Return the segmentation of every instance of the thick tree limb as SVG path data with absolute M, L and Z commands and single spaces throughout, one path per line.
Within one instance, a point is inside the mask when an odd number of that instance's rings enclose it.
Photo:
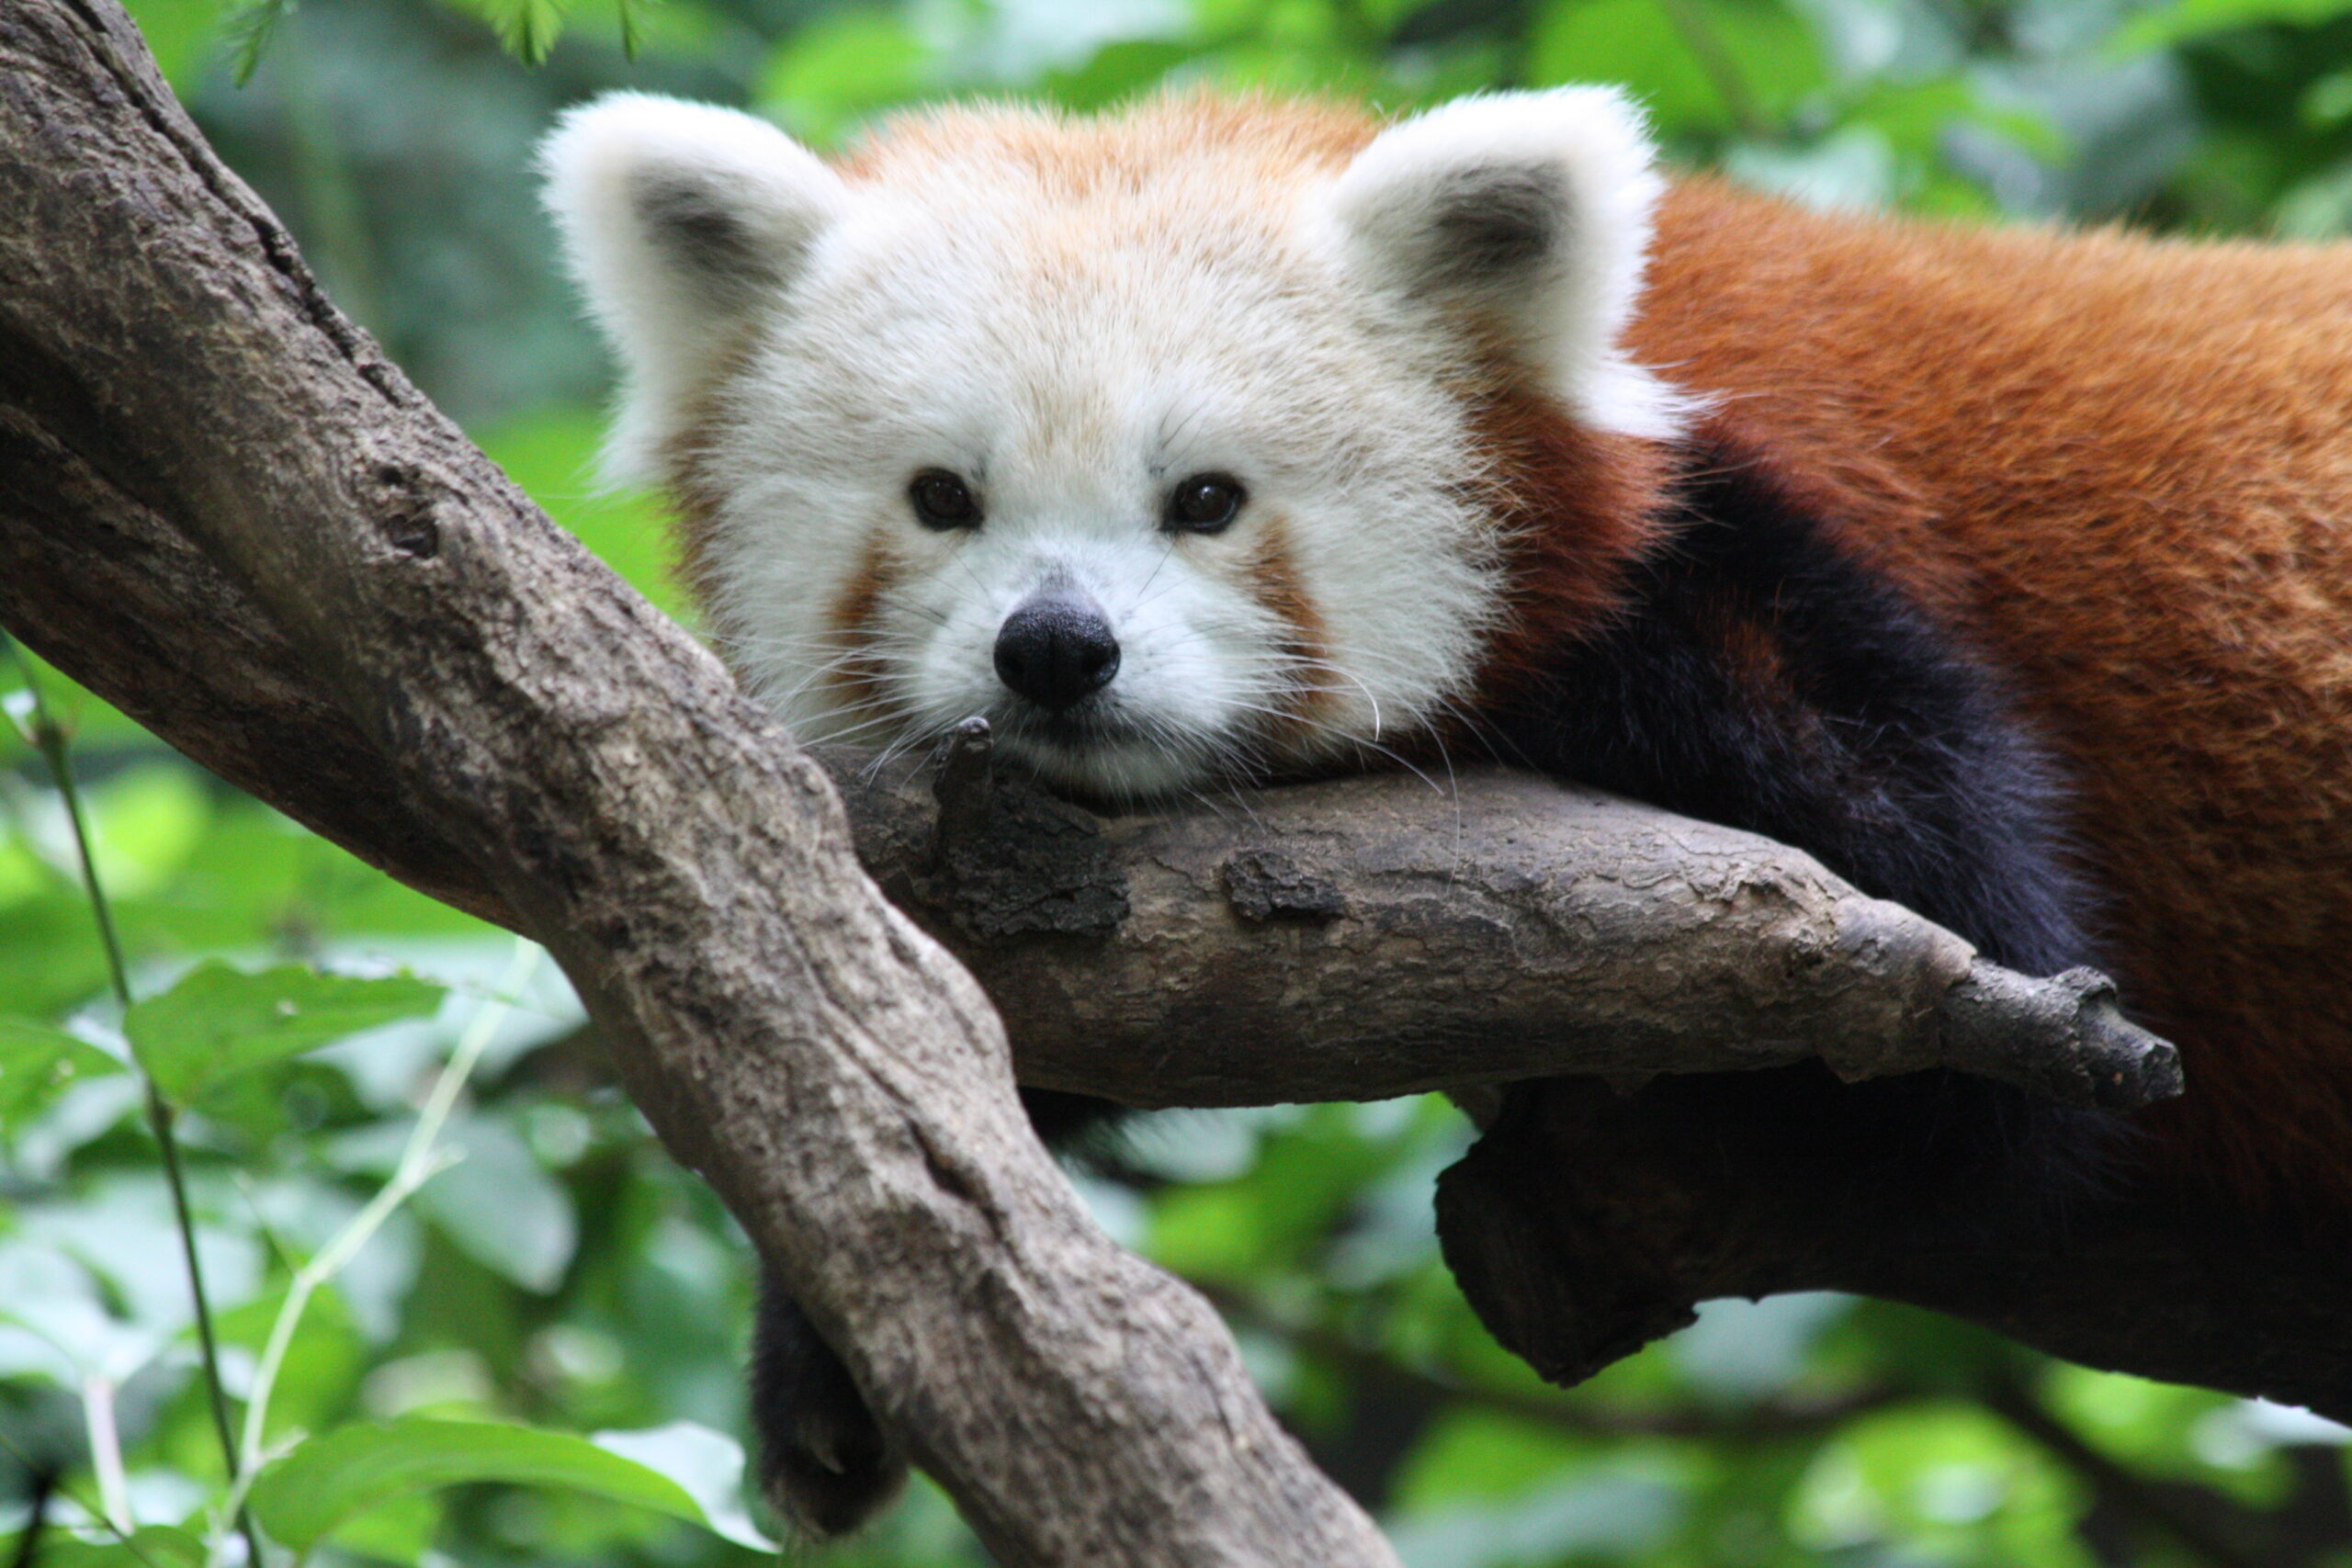
M 203 149 L 107 0 L 17 0 L 0 14 L 0 621 L 198 759 L 413 886 L 548 942 L 612 1040 L 625 1079 L 674 1153 L 711 1179 L 901 1434 L 1014 1562 L 1382 1562 L 1377 1540 L 1272 1425 L 1196 1298 L 1102 1241 L 1018 1122 L 993 1016 L 963 973 L 874 898 L 822 778 L 706 655 L 547 523 L 322 301 L 274 219 Z M 1403 778 L 1307 785 L 1110 822 L 991 778 L 969 744 L 951 760 L 944 828 L 918 774 L 835 757 L 864 860 L 900 905 L 963 957 L 1014 1025 L 1025 1080 L 1152 1104 L 1361 1097 L 1579 1072 L 1616 1081 L 1822 1057 L 1850 1077 L 1954 1065 L 2080 1102 L 2134 1106 L 2176 1087 L 2170 1049 L 2122 1022 L 2093 980 L 2028 981 L 1975 962 L 1957 938 L 1847 887 L 1782 846 L 1543 782 L 1485 772 L 1443 793 Z M 1543 1177 L 1476 1158 L 1449 1183 L 1448 1243 L 1505 1337 L 1555 1375 L 1573 1375 L 1672 1325 L 1702 1296 L 1831 1285 L 1939 1304 L 2085 1359 L 2342 1406 L 2352 1382 L 2334 1312 L 2346 1282 L 2287 1242 L 2194 1226 L 2128 1194 L 2087 1215 L 2079 1243 L 2022 1259 L 1893 1245 L 1873 1206 L 1766 1190 L 1585 1084 L 1527 1099 Z
M 1440 786 L 1406 777 L 1302 784 L 1107 821 L 1008 782 L 973 783 L 937 813 L 912 763 L 878 777 L 846 755 L 827 758 L 843 786 L 865 863 L 888 894 L 956 951 L 1012 1020 L 1023 1081 L 1148 1105 L 1209 1105 L 1386 1096 L 1584 1073 L 1628 1083 L 1655 1074 L 1765 1067 L 1819 1056 L 1849 1079 L 1951 1066 L 2078 1103 L 2137 1106 L 2178 1091 L 2172 1050 L 2120 1017 L 2109 985 L 2093 973 L 2034 981 L 1975 959 L 1966 942 L 1899 907 L 1861 895 L 1786 845 L 1532 776 L 1484 768 Z

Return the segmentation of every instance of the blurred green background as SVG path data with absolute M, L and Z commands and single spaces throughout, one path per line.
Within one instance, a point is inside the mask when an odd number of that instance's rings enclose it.
M 164 999 L 120 1016 L 52 777 L 29 739 L 26 676 L 0 660 L 0 1533 L 20 1528 L 9 1456 L 71 1467 L 43 1564 L 200 1562 L 223 1480 L 167 1198 L 128 1045 L 175 1103 L 229 1393 L 274 1366 L 255 1514 L 315 1562 L 722 1564 L 762 1560 L 725 1506 L 742 1423 L 739 1367 L 748 1315 L 746 1251 L 714 1201 L 653 1147 L 560 981 L 543 968 L 517 985 L 512 940 L 399 888 L 179 760 L 51 672 L 41 682 L 69 733 L 137 997 Z M 1175 81 L 1343 93 L 1399 110 L 1480 87 L 1610 79 L 1634 88 L 1676 160 L 1811 202 L 2016 221 L 2120 221 L 2188 232 L 2320 238 L 2352 227 L 2352 0 L 939 0 L 836 5 L 803 0 L 133 0 L 163 66 L 216 144 L 290 223 L 335 298 L 548 509 L 665 605 L 684 615 L 650 500 L 594 494 L 587 475 L 609 369 L 571 309 L 527 171 L 531 144 L 563 104 L 624 84 L 752 107 L 826 147 L 897 105 L 948 95 L 1012 93 L 1089 109 Z M 1283 1416 L 1386 1525 L 1411 1568 L 2216 1565 L 2279 1568 L 2352 1564 L 2344 1430 L 2299 1413 L 2061 1366 L 1928 1314 L 1826 1295 L 1710 1306 L 1697 1326 L 1573 1392 L 1544 1388 L 1477 1328 L 1436 1257 L 1429 1211 L 1434 1175 L 1465 1145 L 1462 1119 L 1439 1100 L 1149 1118 L 1123 1160 L 1081 1180 L 1114 1233 L 1212 1292 Z M 452 1042 L 479 1017 L 482 1055 L 439 1140 L 465 1156 L 403 1203 L 299 1316 L 281 1312 L 299 1268 L 384 1184 Z M 924 1488 L 865 1539 L 797 1560 L 876 1568 L 984 1562 L 942 1498 Z M 564 1485 L 514 1486 L 505 1427 L 431 1426 L 428 1417 L 640 1436 L 544 1460 Z M 190 968 L 205 958 L 430 978 L 431 991 Z M 239 1041 L 251 1060 L 206 1078 L 164 1064 L 193 1039 Z M 340 1457 L 404 1454 L 401 1483 L 344 1493 Z M 320 1037 L 405 1012 L 354 1040 L 311 1051 Z M 90 1516 L 144 1526 L 127 1545 Z

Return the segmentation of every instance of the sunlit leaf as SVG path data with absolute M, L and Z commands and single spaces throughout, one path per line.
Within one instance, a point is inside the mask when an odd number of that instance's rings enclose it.
M 931 49 L 895 8 L 863 6 L 822 16 L 791 36 L 771 58 L 759 92 L 759 107 L 797 134 L 821 144 L 831 142 L 861 117 L 915 96 L 930 80 Z
M 112 897 L 137 898 L 159 887 L 189 858 L 209 824 L 213 805 L 195 772 L 175 759 L 144 763 L 84 788 L 85 805 L 91 817 L 95 852 L 103 886 Z
M 44 1244 L 85 1266 L 104 1282 L 109 1318 L 161 1342 L 185 1331 L 192 1322 L 193 1311 L 177 1216 L 163 1181 L 119 1170 L 84 1184 L 73 1193 L 28 1210 L 17 1222 L 24 1240 Z M 254 1237 L 243 1228 L 216 1220 L 199 1201 L 194 1216 L 196 1243 L 212 1310 L 232 1308 L 261 1288 L 262 1256 Z M 37 1310 L 43 1305 L 0 1296 L 0 1309 Z
M 1190 43 L 1160 39 L 1130 39 L 1106 46 L 1081 66 L 1046 75 L 1038 85 L 1040 93 L 1063 107 L 1083 112 L 1097 110 L 1146 92 L 1176 69 L 1201 56 L 1201 47 Z
M 126 1070 L 123 1064 L 98 1048 L 64 1032 L 32 1021 L 0 1015 L 0 1131 L 11 1130 L 40 1113 L 74 1083 Z
M 1529 76 L 1533 83 L 1605 82 L 1623 85 L 1645 106 L 1660 130 L 1669 135 L 1734 131 L 1753 137 L 1774 133 L 1801 97 L 1826 84 L 1829 73 L 1817 41 L 1802 19 L 1770 0 L 1554 0 L 1529 42 Z
M 164 1526 L 145 1526 L 132 1532 L 130 1545 L 114 1539 L 81 1540 L 54 1534 L 43 1540 L 39 1561 L 41 1568 L 203 1568 L 206 1558 L 203 1540 L 185 1529 Z
M 2114 33 L 2110 47 L 2113 52 L 2135 52 L 2170 46 L 2214 33 L 2273 23 L 2311 26 L 2352 14 L 2352 0 L 2173 0 L 2141 12 Z
M 428 1014 L 439 1006 L 443 988 L 408 976 L 362 979 L 288 964 L 249 975 L 216 959 L 197 966 L 168 991 L 132 1005 L 123 1025 L 141 1065 L 166 1097 L 185 1104 L 230 1075 L 254 1070 L 390 1021 Z
M 1946 1557 L 1964 1541 L 1981 1541 L 1995 1551 L 1975 1561 L 2035 1563 L 2036 1568 L 2093 1568 L 2093 1560 L 2074 1531 L 2083 1484 L 2031 1439 L 1982 1408 L 1961 1401 L 1935 1401 L 1896 1407 L 1852 1421 L 1819 1455 L 1796 1502 L 1800 1529 L 1810 1543 L 1824 1549 L 1881 1540 L 1932 1558 Z
M 298 1551 L 306 1551 L 372 1508 L 417 1494 L 456 1484 L 490 1482 L 562 1488 L 636 1505 L 708 1529 L 717 1529 L 687 1489 L 659 1471 L 577 1436 L 516 1426 L 413 1417 L 385 1424 L 347 1427 L 310 1439 L 262 1472 L 252 1491 L 254 1516 L 270 1536 Z
M 194 73 L 205 64 L 219 36 L 222 9 L 216 0 L 128 0 L 126 6 L 166 80 L 178 91 L 187 91 Z
M 710 1529 L 729 1540 L 756 1551 L 774 1552 L 778 1547 L 753 1526 L 742 1504 L 743 1450 L 733 1438 L 693 1422 L 682 1421 L 646 1430 L 598 1432 L 593 1439 L 600 1446 L 669 1477 L 696 1500 Z
M 690 618 L 692 612 L 673 570 L 674 551 L 661 508 L 648 494 L 605 491 L 596 479 L 596 457 L 605 422 L 604 412 L 582 404 L 544 409 L 479 435 L 484 451 L 560 523 L 582 539 L 596 555 L 671 615 Z
M 560 1283 L 575 1248 L 579 1227 L 568 1192 L 544 1170 L 518 1134 L 503 1122 L 478 1117 L 450 1128 L 444 1141 L 465 1157 L 419 1190 L 416 1205 L 451 1240 L 481 1265 L 533 1292 L 548 1292 Z

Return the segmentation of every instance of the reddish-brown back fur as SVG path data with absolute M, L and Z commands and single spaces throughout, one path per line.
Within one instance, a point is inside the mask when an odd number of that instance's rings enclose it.
M 1528 677 L 1540 675 L 1562 645 L 1615 611 L 1627 569 L 1658 533 L 1670 458 L 1662 446 L 1631 437 L 1589 430 L 1504 370 L 1498 371 L 1493 385 L 1472 395 L 1474 423 L 1489 463 L 1496 512 L 1503 525 L 1511 597 L 1508 627 L 1486 660 L 1477 701 L 1498 700 Z
M 1693 180 L 1668 197 L 1634 350 L 1640 360 L 1717 400 L 1711 431 L 1763 458 L 1872 559 L 2000 666 L 2075 783 L 2072 824 L 2107 902 L 2095 915 L 2132 1011 L 2184 1047 L 2190 1093 L 2150 1116 L 2172 1173 L 2331 1220 L 2352 1221 L 2352 250 L 2158 242 L 2122 234 L 1969 229 L 1820 216 Z

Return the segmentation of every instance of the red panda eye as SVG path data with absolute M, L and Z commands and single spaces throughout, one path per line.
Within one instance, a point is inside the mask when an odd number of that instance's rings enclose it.
M 943 529 L 977 526 L 981 520 L 979 505 L 962 478 L 943 469 L 927 469 L 918 473 L 909 486 L 909 498 L 919 521 L 929 528 Z
M 1170 493 L 1161 527 L 1171 532 L 1217 533 L 1232 523 L 1246 499 L 1246 491 L 1236 479 L 1221 473 L 1194 474 L 1180 482 Z

